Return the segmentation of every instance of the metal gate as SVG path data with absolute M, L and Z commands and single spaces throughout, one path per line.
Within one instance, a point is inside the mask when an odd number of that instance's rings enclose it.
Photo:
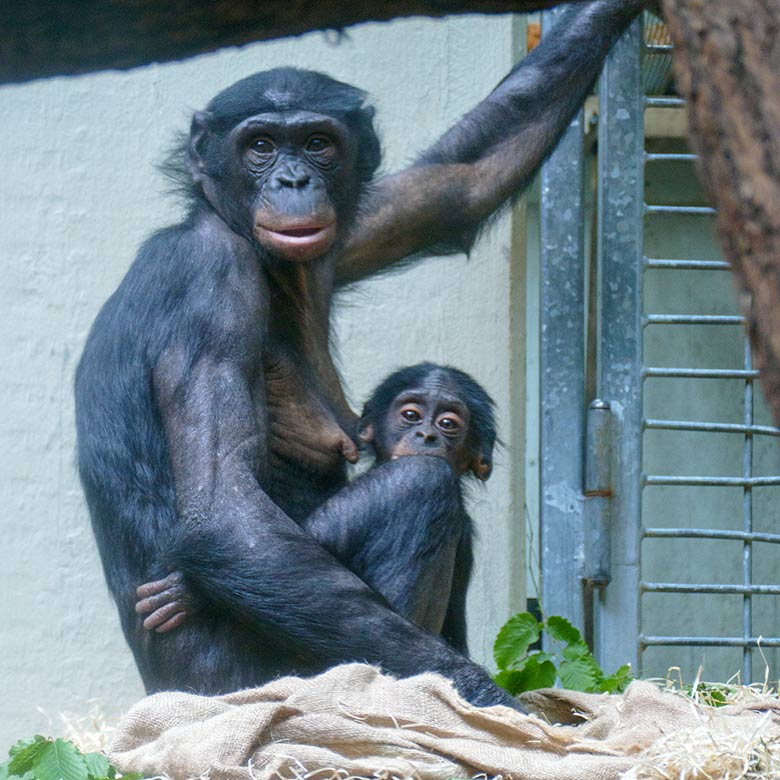
M 702 664 L 705 678 L 725 680 L 738 672 L 745 683 L 780 671 L 780 432 L 772 428 L 756 380 L 728 272 L 715 241 L 713 212 L 696 185 L 692 156 L 674 133 L 645 133 L 652 118 L 660 127 L 682 123 L 680 99 L 644 94 L 643 57 L 669 57 L 667 43 L 647 44 L 638 21 L 613 51 L 599 83 L 596 176 L 587 175 L 594 160 L 588 142 L 592 123 L 580 114 L 541 173 L 540 488 L 541 597 L 544 613 L 564 615 L 586 631 L 604 668 L 611 671 L 629 660 L 642 676 L 658 676 L 678 665 L 689 682 Z M 587 238 L 590 180 L 597 182 L 592 239 Z

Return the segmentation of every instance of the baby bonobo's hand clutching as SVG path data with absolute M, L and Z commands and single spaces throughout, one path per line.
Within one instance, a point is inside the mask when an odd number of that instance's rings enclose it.
M 136 613 L 141 615 L 149 613 L 143 623 L 144 628 L 150 631 L 154 630 L 159 633 L 165 633 L 181 626 L 188 616 L 196 611 L 190 591 L 184 583 L 182 575 L 178 572 L 174 572 L 164 579 L 147 583 L 137 588 L 136 592 L 138 599 L 135 608 Z

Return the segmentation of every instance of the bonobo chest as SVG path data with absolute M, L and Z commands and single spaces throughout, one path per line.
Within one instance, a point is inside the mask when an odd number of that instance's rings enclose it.
M 281 472 L 303 471 L 324 477 L 343 473 L 345 460 L 357 460 L 357 449 L 353 441 L 357 418 L 346 402 L 340 380 L 329 351 L 329 291 L 324 284 L 315 285 L 310 277 L 313 269 L 302 269 L 300 279 L 284 278 L 284 286 L 272 278 L 268 342 L 263 355 L 263 376 L 273 474 L 278 478 Z
M 325 475 L 341 468 L 345 460 L 354 460 L 358 454 L 353 439 L 356 417 L 347 406 L 340 386 L 323 382 L 311 365 L 301 363 L 300 356 L 291 355 L 287 350 L 271 349 L 266 353 L 263 366 L 265 392 L 269 427 L 269 442 L 274 470 L 294 464 L 316 474 Z

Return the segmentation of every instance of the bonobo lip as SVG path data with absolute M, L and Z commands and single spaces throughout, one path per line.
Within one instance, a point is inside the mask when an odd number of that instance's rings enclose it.
M 273 225 L 256 223 L 254 227 L 254 234 L 259 243 L 288 259 L 302 261 L 316 258 L 324 254 L 333 244 L 336 238 L 336 220 L 326 223 L 310 221 L 306 222 L 291 222 L 284 224 Z

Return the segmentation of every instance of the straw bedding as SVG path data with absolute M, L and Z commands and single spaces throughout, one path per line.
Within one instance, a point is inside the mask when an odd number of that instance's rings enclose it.
M 108 754 L 121 770 L 186 780 L 191 777 L 224 780 L 391 778 L 429 778 L 437 780 L 478 776 L 534 780 L 737 780 L 741 778 L 780 778 L 780 703 L 774 695 L 755 695 L 738 704 L 715 708 L 659 689 L 649 682 L 634 682 L 623 695 L 609 696 L 550 689 L 526 694 L 523 701 L 535 714 L 528 717 L 503 707 L 477 709 L 460 698 L 446 679 L 430 673 L 398 681 L 369 666 L 349 663 L 311 679 L 283 678 L 261 687 L 215 698 L 177 692 L 161 693 L 142 700 L 119 722 Z

